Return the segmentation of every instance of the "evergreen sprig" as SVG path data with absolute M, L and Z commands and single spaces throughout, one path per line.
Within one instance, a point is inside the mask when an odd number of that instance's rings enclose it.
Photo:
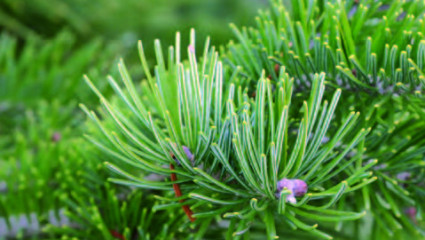
M 6 226 L 6 238 L 47 239 L 171 239 L 175 238 L 200 239 L 218 238 L 233 239 L 273 239 L 279 236 L 290 239 L 322 238 L 327 239 L 420 239 L 425 237 L 425 224 L 423 219 L 425 138 L 423 85 L 424 31 L 424 1 L 282 1 L 275 0 L 268 11 L 260 11 L 255 27 L 239 29 L 231 24 L 236 39 L 218 50 L 207 41 L 203 48 L 196 47 L 195 31 L 191 31 L 187 50 L 178 32 L 175 44 L 164 51 L 158 39 L 152 48 L 146 48 L 139 42 L 139 54 L 144 75 L 142 80 L 120 60 L 118 67 L 121 80 L 111 75 L 107 82 L 99 81 L 99 76 L 111 61 L 113 53 L 101 49 L 102 43 L 95 41 L 74 51 L 72 36 L 65 32 L 49 44 L 43 45 L 40 39 L 31 39 L 19 54 L 15 39 L 5 35 L 0 36 L 0 101 L 0 147 L 0 200 L 0 227 Z M 80 85 L 81 71 L 89 71 L 86 81 L 100 100 L 102 108 L 95 108 L 92 97 Z M 87 105 L 80 105 L 90 120 L 84 127 L 72 101 L 76 97 Z M 146 58 L 144 49 L 155 51 L 156 65 Z M 85 126 L 90 146 L 77 137 Z M 34 90 L 35 84 L 44 86 Z M 45 102 L 54 98 L 54 104 Z
M 327 72 L 327 80 L 337 87 L 342 87 L 346 89 L 368 91 L 374 94 L 393 92 L 399 93 L 421 91 L 423 86 L 424 56 L 423 25 L 424 5 L 422 1 L 316 1 L 291 0 L 293 1 L 272 1 L 272 8 L 267 11 L 261 11 L 256 20 L 256 27 L 239 29 L 235 26 L 231 25 L 239 43 L 230 43 L 227 57 L 233 66 L 242 66 L 248 81 L 254 81 L 261 76 L 263 68 L 271 75 L 272 79 L 277 79 L 273 69 L 274 64 L 285 65 L 289 73 L 296 78 L 299 84 L 298 88 L 304 88 L 310 86 L 314 73 Z
M 296 0 L 283 2 L 273 0 L 273 7 L 268 11 L 260 12 L 256 28 L 244 28 L 240 30 L 233 26 L 238 42 L 231 42 L 225 52 L 227 61 L 235 70 L 239 69 L 245 77 L 246 85 L 257 80 L 264 68 L 273 82 L 277 77 L 274 66 L 284 65 L 288 72 L 294 76 L 297 91 L 303 91 L 311 86 L 314 74 L 322 71 L 326 72 L 327 80 L 330 85 L 343 90 L 344 102 L 349 107 L 336 114 L 336 118 L 340 118 L 354 109 L 362 109 L 363 114 L 360 118 L 362 128 L 371 128 L 371 133 L 359 144 L 363 147 L 356 154 L 365 158 L 377 158 L 380 162 L 372 169 L 378 181 L 362 189 L 362 194 L 356 196 L 356 209 L 370 210 L 373 214 L 373 230 L 365 231 L 358 221 L 353 232 L 356 239 L 397 237 L 405 239 L 407 232 L 423 238 L 422 209 L 419 203 L 423 197 L 423 193 L 417 191 L 424 185 L 420 179 L 423 173 L 422 131 L 423 125 L 421 119 L 422 111 L 418 101 L 423 100 L 423 22 L 424 4 L 420 1 L 300 1 Z M 364 163 L 356 162 L 357 167 Z
M 119 67 L 125 90 L 110 76 L 109 81 L 122 103 L 108 101 L 87 78 L 88 83 L 100 98 L 104 110 L 100 116 L 82 106 L 89 117 L 98 125 L 100 132 L 87 138 L 105 151 L 121 161 L 115 164 L 106 163 L 109 168 L 126 179 L 120 180 L 113 177 L 112 182 L 149 189 L 171 190 L 171 185 L 180 184 L 189 200 L 185 202 L 192 207 L 193 217 L 209 222 L 219 214 L 231 221 L 227 236 L 237 236 L 245 233 L 251 223 L 259 216 L 264 222 L 269 238 L 276 236 L 275 218 L 281 218 L 291 227 L 298 228 L 324 238 L 331 238 L 328 234 L 316 229 L 317 225 L 308 225 L 305 221 L 317 220 L 335 222 L 358 219 L 366 213 L 336 210 L 334 204 L 342 197 L 376 180 L 367 170 L 375 164 L 375 159 L 364 166 L 350 167 L 355 162 L 362 162 L 361 156 L 349 154 L 368 133 L 367 129 L 356 129 L 359 113 L 351 112 L 338 122 L 331 121 L 342 90 L 337 90 L 330 100 L 323 100 L 325 89 L 325 74 L 315 74 L 313 81 L 310 96 L 292 96 L 294 79 L 289 77 L 284 66 L 280 70 L 278 82 L 274 85 L 263 74 L 256 87 L 255 99 L 249 95 L 251 89 L 238 86 L 242 80 L 237 73 L 227 73 L 214 48 L 210 49 L 208 39 L 201 59 L 196 61 L 193 31 L 188 49 L 189 61 L 180 60 L 180 42 L 178 33 L 175 46 L 170 46 L 167 65 L 158 42 L 154 43 L 158 54 L 154 77 L 147 72 L 147 82 L 141 82 L 140 88 L 135 86 L 122 61 Z M 287 197 L 291 191 L 277 191 L 278 181 L 283 178 L 303 179 L 309 186 L 309 193 L 296 203 L 288 204 Z M 180 176 L 180 181 L 155 182 L 143 179 L 143 172 L 151 172 L 166 176 L 174 173 Z M 139 48 L 143 67 L 148 71 L 141 42 Z M 124 162 L 133 168 L 128 171 L 122 169 Z M 175 170 L 168 168 L 169 164 L 178 165 Z M 192 160 L 185 147 L 194 155 Z M 116 123 L 113 128 L 109 122 Z

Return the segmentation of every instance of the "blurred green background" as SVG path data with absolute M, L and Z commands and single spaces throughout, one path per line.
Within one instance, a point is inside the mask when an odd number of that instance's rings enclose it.
M 192 27 L 196 29 L 198 38 L 203 39 L 208 35 L 212 35 L 212 44 L 221 44 L 227 42 L 231 36 L 228 25 L 231 21 L 238 25 L 251 25 L 254 21 L 253 17 L 259 8 L 266 4 L 267 0 L 137 0 L 97 0 L 93 1 L 83 0 L 70 0 L 66 1 L 60 0 L 33 0 L 29 1 L 21 0 L 3 0 L 0 4 L 0 23 L 2 31 L 6 31 L 18 37 L 22 40 L 34 35 L 41 38 L 51 38 L 64 29 L 68 29 L 76 35 L 80 44 L 99 36 L 107 42 L 118 41 L 123 47 L 134 48 L 136 40 L 140 39 L 147 43 L 151 43 L 153 39 L 158 38 L 163 41 L 165 46 L 173 42 L 175 31 L 187 32 Z M 147 48 L 148 54 L 153 52 Z
M 107 86 L 106 75 L 117 75 L 116 62 L 122 57 L 133 75 L 138 79 L 143 78 L 137 52 L 137 40 L 143 40 L 148 61 L 154 61 L 153 39 L 160 39 L 163 48 L 174 43 L 176 30 L 181 32 L 183 46 L 188 43 L 189 29 L 195 27 L 198 46 L 202 46 L 207 36 L 211 36 L 211 43 L 217 46 L 228 42 L 233 37 L 228 24 L 232 22 L 240 26 L 253 25 L 256 12 L 267 4 L 265 0 L 51 0 L 1 0 L 0 5 L 0 239 L 56 239 L 64 233 L 69 236 L 90 236 L 94 239 L 105 239 L 105 229 L 124 230 L 127 226 L 108 214 L 105 209 L 116 208 L 108 204 L 120 194 L 126 196 L 123 201 L 133 202 L 138 207 L 141 193 L 129 193 L 129 189 L 107 184 L 107 174 L 101 164 L 85 156 L 88 151 L 94 151 L 81 136 L 91 127 L 85 124 L 85 117 L 77 104 L 83 103 L 95 110 L 99 100 L 84 82 L 83 75 L 87 74 L 107 97 L 113 92 Z M 56 221 L 52 216 L 52 210 L 59 219 L 64 209 L 73 220 L 86 228 L 75 231 L 52 227 Z M 145 226 L 138 231 L 146 231 L 149 225 L 136 222 L 135 226 Z M 92 210 L 93 202 L 97 204 L 97 209 Z M 121 212 L 123 219 L 129 213 Z M 80 213 L 82 208 L 85 212 L 84 217 Z M 36 215 L 36 223 L 32 222 Z

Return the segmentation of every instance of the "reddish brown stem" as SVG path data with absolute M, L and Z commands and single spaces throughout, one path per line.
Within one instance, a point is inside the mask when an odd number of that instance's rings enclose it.
M 122 240 L 126 240 L 124 236 L 118 232 L 114 230 L 110 230 L 111 235 L 115 238 Z
M 278 74 L 279 76 L 280 69 L 280 65 L 279 64 L 275 64 L 274 69 L 274 70 L 277 76 Z
M 191 222 L 193 222 L 197 219 L 192 216 L 193 214 L 188 205 L 183 205 L 182 208 L 188 217 Z M 176 197 L 181 197 L 182 195 L 179 185 L 176 182 L 175 184 L 174 182 L 173 187 Z M 175 173 L 171 173 L 171 179 L 173 182 L 177 181 L 177 177 Z M 173 170 L 175 169 L 173 164 L 171 162 L 170 167 L 170 169 Z M 178 201 L 181 203 L 182 203 L 186 200 L 182 199 Z

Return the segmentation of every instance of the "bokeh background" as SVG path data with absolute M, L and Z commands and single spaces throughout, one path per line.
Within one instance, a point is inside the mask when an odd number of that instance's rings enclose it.
M 50 1 L 40 0 L 27 1 L 23 0 L 3 0 L 0 4 L 0 24 L 2 32 L 7 32 L 24 41 L 30 37 L 45 39 L 54 38 L 60 31 L 67 30 L 73 33 L 78 39 L 78 44 L 83 44 L 95 38 L 100 38 L 107 43 L 116 42 L 124 47 L 133 48 L 136 40 L 141 39 L 145 42 L 150 43 L 156 38 L 161 39 L 165 45 L 172 43 L 176 31 L 186 32 L 191 28 L 196 28 L 200 40 L 209 35 L 213 36 L 212 43 L 217 44 L 222 44 L 226 42 L 232 37 L 228 25 L 231 21 L 240 26 L 245 25 L 251 25 L 254 21 L 254 16 L 260 7 L 266 6 L 267 0 L 205 0 L 201 1 L 193 0 L 98 0 L 94 1 L 80 0 L 72 0 L 66 1 L 54 0 Z M 153 52 L 148 50 L 148 55 Z

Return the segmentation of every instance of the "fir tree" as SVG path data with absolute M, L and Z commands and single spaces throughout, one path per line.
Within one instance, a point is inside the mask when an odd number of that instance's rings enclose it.
M 187 223 L 197 232 L 190 234 L 201 239 L 206 229 L 221 229 L 216 237 L 227 238 L 277 238 L 302 239 L 309 235 L 321 238 L 357 239 L 424 238 L 422 214 L 424 161 L 422 93 L 424 49 L 423 34 L 424 27 L 423 16 L 424 5 L 422 1 L 398 1 L 386 2 L 364 1 L 295 1 L 273 1 L 270 10 L 260 12 L 256 27 L 239 30 L 232 25 L 237 40 L 218 51 L 207 42 L 202 49 L 195 46 L 195 34 L 191 31 L 191 40 L 187 48 L 188 59 L 182 59 L 180 37 L 177 33 L 176 45 L 168 47 L 168 54 L 163 54 L 159 41 L 155 42 L 157 63 L 151 73 L 140 41 L 139 51 L 146 79 L 134 82 L 122 61 L 119 65 L 121 83 L 110 77 L 109 81 L 119 99 L 109 100 L 87 79 L 89 84 L 100 99 L 103 109 L 98 114 L 82 107 L 99 131 L 89 134 L 88 139 L 114 158 L 114 162 L 105 162 L 106 166 L 121 177 L 109 179 L 115 183 L 147 189 L 161 190 L 165 203 L 161 208 L 187 215 Z M 145 176 L 153 172 L 164 180 L 149 180 Z

